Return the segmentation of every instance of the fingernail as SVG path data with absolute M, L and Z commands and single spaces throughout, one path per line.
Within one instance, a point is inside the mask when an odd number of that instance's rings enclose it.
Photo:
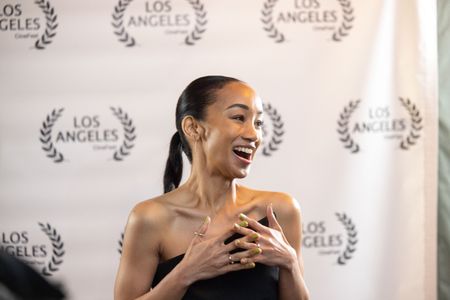
M 249 225 L 247 221 L 242 221 L 238 223 L 241 227 L 248 227 L 248 225 Z
M 240 263 L 245 265 L 247 263 L 248 259 L 244 258 L 243 257 L 240 261 Z
M 236 222 L 233 226 L 234 228 L 234 229 L 238 230 L 240 227 Z
M 262 249 L 258 247 L 257 248 L 253 248 L 251 251 L 251 254 L 254 255 L 260 254 L 262 251 Z
M 249 269 L 254 268 L 255 268 L 255 263 L 252 262 L 245 265 L 245 267 Z
M 239 215 L 239 219 L 241 220 L 245 220 L 247 217 L 245 214 L 241 213 Z
M 258 233 L 254 233 L 249 236 L 254 240 L 257 240 L 259 238 L 259 234 Z

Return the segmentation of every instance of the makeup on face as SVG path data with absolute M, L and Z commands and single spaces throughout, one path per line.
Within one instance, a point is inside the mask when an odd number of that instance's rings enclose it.
M 252 89 L 246 85 L 241 83 L 231 83 L 215 93 L 216 98 L 216 102 L 209 107 L 206 119 L 206 125 L 208 134 L 207 149 L 209 161 L 225 172 L 224 174 L 241 178 L 246 176 L 262 137 L 262 119 L 263 115 L 262 102 Z

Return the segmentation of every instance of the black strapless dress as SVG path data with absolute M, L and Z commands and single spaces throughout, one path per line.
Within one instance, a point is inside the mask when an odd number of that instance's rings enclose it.
M 196 282 L 190 286 L 182 299 L 185 300 L 249 300 L 271 300 L 278 299 L 278 285 L 279 271 L 278 267 L 272 267 L 257 263 L 255 267 L 256 268 L 227 273 L 214 278 Z M 185 254 L 181 254 L 166 261 L 158 264 L 152 284 L 154 288 L 183 258 Z M 225 241 L 226 244 L 240 237 L 240 234 L 235 234 Z M 268 222 L 267 217 L 259 221 L 263 225 L 267 226 Z

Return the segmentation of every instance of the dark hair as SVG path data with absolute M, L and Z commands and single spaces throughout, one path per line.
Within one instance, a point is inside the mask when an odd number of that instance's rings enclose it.
M 204 76 L 192 81 L 184 90 L 178 100 L 176 108 L 176 127 L 177 131 L 172 137 L 170 143 L 169 155 L 166 164 L 164 176 L 164 193 L 169 192 L 179 186 L 181 180 L 183 168 L 182 151 L 185 153 L 190 162 L 192 162 L 192 155 L 190 147 L 182 130 L 181 123 L 184 117 L 189 115 L 198 120 L 204 120 L 206 108 L 216 100 L 215 92 L 223 87 L 227 84 L 233 82 L 242 82 L 234 78 L 222 76 Z

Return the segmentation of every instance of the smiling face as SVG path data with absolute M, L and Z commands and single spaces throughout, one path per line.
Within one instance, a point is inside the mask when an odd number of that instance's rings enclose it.
M 262 102 L 253 89 L 244 83 L 240 82 L 233 82 L 226 85 L 221 89 L 215 92 L 215 102 L 207 107 L 205 120 L 200 123 L 205 130 L 202 148 L 206 161 L 206 167 L 214 173 L 218 173 L 230 179 L 246 177 L 248 173 L 257 148 L 258 148 L 261 142 L 262 134 L 262 122 L 263 107 Z

